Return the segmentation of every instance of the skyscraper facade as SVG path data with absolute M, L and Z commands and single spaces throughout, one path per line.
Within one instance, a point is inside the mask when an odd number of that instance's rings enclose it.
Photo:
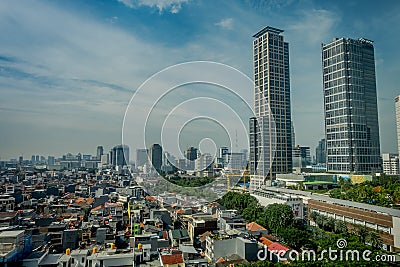
M 322 45 L 323 84 L 324 100 L 326 146 L 328 172 L 346 172 L 369 173 L 381 170 L 378 116 L 375 72 L 374 49 L 372 41 L 361 38 L 357 40 L 346 38 L 336 38 L 331 43 Z
M 288 173 L 292 172 L 292 137 L 290 95 L 289 60 L 289 52 L 288 43 L 283 40 L 282 30 L 268 26 L 263 29 L 254 35 L 253 46 L 254 72 L 255 92 L 254 90 L 255 109 L 254 107 L 256 117 L 250 119 L 250 153 L 251 187 L 256 188 L 258 184 L 263 183 L 267 177 L 271 179 L 278 173 Z
M 157 144 L 153 144 L 150 149 L 149 153 L 149 157 L 151 161 L 152 165 L 156 171 L 160 171 L 161 169 L 162 163 L 163 153 L 161 145 Z
M 324 138 L 320 140 L 316 148 L 316 163 L 319 164 L 326 163 L 326 149 L 325 151 L 326 142 Z
M 104 151 L 103 146 L 98 146 L 97 149 L 96 158 L 99 162 L 101 160 L 101 156 L 102 156 L 104 152 L 102 151 Z
M 110 150 L 111 158 L 111 164 L 114 166 L 125 166 L 129 164 L 129 147 L 126 145 L 118 145 L 114 147 L 113 147 L 111 151 Z
M 397 129 L 397 133 L 398 149 L 398 153 L 400 156 L 400 96 L 397 96 L 395 99 L 396 118 Z

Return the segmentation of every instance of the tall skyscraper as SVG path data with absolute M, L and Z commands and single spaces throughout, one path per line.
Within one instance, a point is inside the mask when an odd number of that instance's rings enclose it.
M 289 50 L 288 43 L 283 40 L 282 30 L 267 26 L 263 29 L 254 35 L 253 45 L 254 75 L 255 89 L 254 87 L 255 113 L 256 117 L 250 119 L 250 160 L 251 188 L 256 188 L 260 185 L 265 183 L 266 176 L 272 180 L 276 173 L 292 173 L 292 137 L 290 97 L 289 58 Z
M 96 158 L 99 162 L 101 159 L 102 154 L 103 156 L 104 151 L 103 146 L 97 146 L 97 149 Z
M 326 152 L 325 148 L 326 144 L 326 140 L 324 138 L 320 140 L 316 148 L 316 162 L 317 164 L 326 163 Z
M 147 163 L 148 163 L 148 149 L 137 149 L 136 152 L 136 167 L 138 167 L 142 166 Z
M 111 164 L 114 166 L 125 166 L 129 164 L 129 147 L 126 145 L 118 145 L 114 147 L 111 152 Z
M 397 96 L 395 99 L 396 118 L 397 130 L 397 134 L 398 148 L 398 152 L 400 156 L 400 96 Z
M 335 38 L 331 43 L 322 45 L 323 80 L 324 101 L 327 165 L 327 172 L 344 172 L 371 173 L 381 170 L 380 149 L 375 69 L 373 41 L 361 38 L 357 40 L 346 38 Z
M 194 170 L 195 166 L 195 161 L 197 158 L 197 148 L 193 147 L 188 147 L 186 150 L 186 156 L 185 154 L 187 161 L 187 169 L 192 170 Z
M 153 166 L 155 170 L 160 171 L 161 169 L 162 164 L 163 152 L 161 145 L 157 144 L 152 144 L 149 153 L 149 157 Z

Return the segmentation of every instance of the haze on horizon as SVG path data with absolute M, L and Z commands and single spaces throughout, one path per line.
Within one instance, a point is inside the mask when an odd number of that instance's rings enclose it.
M 394 103 L 395 96 L 400 94 L 400 53 L 397 47 L 399 42 L 400 6 L 399 1 L 384 1 L 378 5 L 373 1 L 337 1 L 333 2 L 284 0 L 269 1 L 249 0 L 222 2 L 190 0 L 172 0 L 58 1 L 26 1 L 0 1 L 0 27 L 2 34 L 0 46 L 0 159 L 15 158 L 22 154 L 29 159 L 32 154 L 60 156 L 66 152 L 95 154 L 97 145 L 103 145 L 106 151 L 114 145 L 121 143 L 122 123 L 127 106 L 133 94 L 147 78 L 165 68 L 178 63 L 198 60 L 213 61 L 230 65 L 252 78 L 252 35 L 267 25 L 283 29 L 285 38 L 289 43 L 290 57 L 292 118 L 295 128 L 297 144 L 309 146 L 313 152 L 319 140 L 324 137 L 321 61 L 321 43 L 328 43 L 335 37 L 366 38 L 374 41 L 380 130 L 381 152 L 397 152 Z M 247 97 L 252 98 L 254 90 L 249 90 Z M 150 91 L 147 101 L 154 101 Z M 132 155 L 136 148 L 131 146 Z M 138 107 L 138 116 L 142 116 Z

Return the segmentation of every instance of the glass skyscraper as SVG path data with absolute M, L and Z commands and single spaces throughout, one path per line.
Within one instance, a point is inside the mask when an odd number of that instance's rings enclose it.
M 346 38 L 337 38 L 328 44 L 322 44 L 322 58 L 324 105 L 327 167 L 327 172 L 366 173 L 370 173 L 381 170 L 378 116 L 375 72 L 374 49 L 372 41 L 361 38 L 357 40 Z
M 289 52 L 288 43 L 283 40 L 282 30 L 267 26 L 253 36 L 254 75 L 255 88 L 254 95 L 254 108 L 256 117 L 250 119 L 250 165 L 251 187 L 255 188 L 264 183 L 266 178 L 272 179 L 278 173 L 292 173 L 292 151 L 290 93 L 289 62 Z

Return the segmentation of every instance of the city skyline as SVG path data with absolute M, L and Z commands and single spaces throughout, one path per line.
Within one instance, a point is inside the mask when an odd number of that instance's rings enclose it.
M 272 25 L 285 30 L 285 39 L 290 43 L 292 119 L 296 127 L 297 143 L 315 148 L 323 135 L 323 111 L 322 76 L 320 70 L 320 44 L 331 41 L 334 37 L 367 38 L 373 40 L 375 47 L 379 116 L 380 124 L 381 152 L 397 152 L 395 117 L 393 100 L 399 91 L 398 62 L 400 56 L 396 49 L 399 38 L 396 27 L 400 21 L 400 5 L 396 2 L 385 2 L 377 8 L 372 1 L 365 2 L 362 7 L 353 3 L 334 3 L 328 4 L 309 1 L 300 3 L 293 1 L 272 4 L 256 1 L 225 3 L 212 3 L 192 1 L 171 1 L 172 4 L 158 5 L 126 0 L 105 3 L 89 2 L 33 2 L 29 7 L 23 3 L 7 1 L 0 3 L 0 27 L 6 37 L 0 45 L 0 86 L 3 97 L 0 101 L 1 118 L 0 159 L 17 158 L 22 153 L 26 159 L 32 154 L 49 155 L 58 155 L 66 152 L 95 154 L 95 147 L 99 144 L 109 147 L 121 143 L 121 127 L 124 111 L 133 91 L 148 77 L 163 68 L 178 63 L 193 60 L 210 60 L 232 65 L 252 77 L 252 52 L 248 45 L 253 33 L 266 25 Z M 222 11 L 218 14 L 211 14 L 215 8 Z M 361 12 L 353 12 L 356 7 Z

